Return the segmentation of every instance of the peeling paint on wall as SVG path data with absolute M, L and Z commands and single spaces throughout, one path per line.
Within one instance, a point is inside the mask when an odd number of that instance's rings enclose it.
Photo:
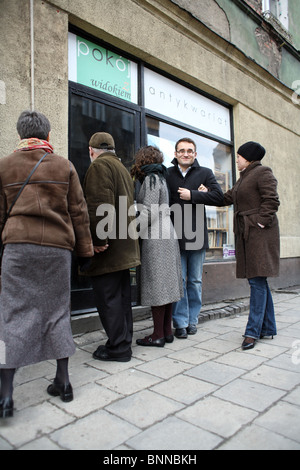
M 259 48 L 262 54 L 266 56 L 269 60 L 268 71 L 277 78 L 279 78 L 279 74 L 282 60 L 282 54 L 278 44 L 275 40 L 271 38 L 269 34 L 262 28 L 258 27 L 255 31 L 255 35 L 258 43 Z
M 230 41 L 230 27 L 229 22 L 223 9 L 213 0 L 172 0 L 172 2 L 178 5 L 183 9 L 187 11 L 203 23 L 209 28 L 224 38 Z

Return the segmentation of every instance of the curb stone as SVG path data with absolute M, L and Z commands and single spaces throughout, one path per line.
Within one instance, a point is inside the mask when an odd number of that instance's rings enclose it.
M 198 323 L 203 323 L 203 322 L 215 319 L 234 316 L 239 314 L 246 313 L 248 312 L 249 308 L 249 302 L 245 303 L 242 303 L 232 304 L 229 306 L 208 310 L 206 312 L 200 313 Z

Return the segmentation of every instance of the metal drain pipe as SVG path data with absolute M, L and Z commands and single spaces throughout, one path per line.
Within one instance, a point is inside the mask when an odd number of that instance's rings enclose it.
M 30 0 L 30 33 L 31 41 L 30 39 L 31 47 L 31 111 L 34 111 L 35 101 L 35 83 L 34 78 L 35 80 L 34 73 L 34 67 L 35 63 L 34 52 L 34 4 L 34 0 Z

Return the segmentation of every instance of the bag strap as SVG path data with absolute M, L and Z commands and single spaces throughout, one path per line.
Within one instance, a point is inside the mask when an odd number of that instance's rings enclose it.
M 48 154 L 50 152 L 46 152 L 34 167 L 31 171 L 26 180 L 23 184 L 14 200 L 11 205 L 6 215 L 6 220 L 7 220 L 13 207 L 21 194 L 23 190 L 28 183 L 30 179 L 40 164 L 43 160 Z

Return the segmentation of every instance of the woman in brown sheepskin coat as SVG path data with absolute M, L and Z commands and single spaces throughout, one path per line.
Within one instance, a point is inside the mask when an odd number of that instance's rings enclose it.
M 276 324 L 272 296 L 267 281 L 267 277 L 275 277 L 279 275 L 280 246 L 279 227 L 276 213 L 280 204 L 277 192 L 277 182 L 270 168 L 262 165 L 261 161 L 265 154 L 265 149 L 257 142 L 247 142 L 240 147 L 237 152 L 237 165 L 240 172 L 240 178 L 232 188 L 224 194 L 224 200 L 223 205 L 234 205 L 234 228 L 236 248 L 236 278 L 247 278 L 251 288 L 250 303 L 250 312 L 242 346 L 243 350 L 253 348 L 257 339 L 266 336 L 276 335 Z

